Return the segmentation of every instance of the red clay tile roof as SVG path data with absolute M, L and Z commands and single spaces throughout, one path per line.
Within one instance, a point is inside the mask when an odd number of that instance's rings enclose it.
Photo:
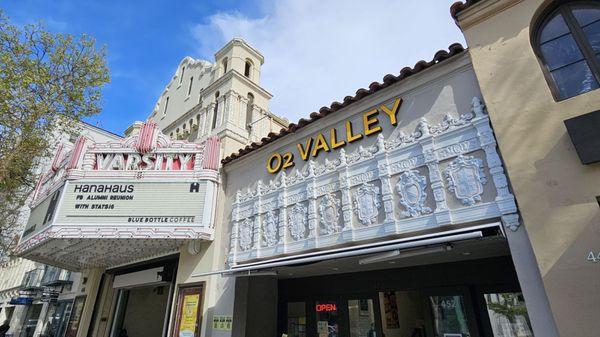
M 291 123 L 287 128 L 283 128 L 277 133 L 271 132 L 265 137 L 261 139 L 260 143 L 254 142 L 235 153 L 223 159 L 221 162 L 224 165 L 274 141 L 287 135 L 293 133 L 309 124 L 334 112 L 381 90 L 391 85 L 407 78 L 447 59 L 461 53 L 465 50 L 462 45 L 458 43 L 451 44 L 448 51 L 440 50 L 435 53 L 434 57 L 431 61 L 427 62 L 423 60 L 417 62 L 413 68 L 406 67 L 401 70 L 398 76 L 388 74 L 383 77 L 383 83 L 374 82 L 369 85 L 369 89 L 362 88 L 357 90 L 354 96 L 346 96 L 341 103 L 336 101 L 331 103 L 330 107 L 321 107 L 318 112 L 313 112 L 309 115 L 309 119 L 302 118 L 296 123 Z
M 462 11 L 466 9 L 472 5 L 480 1 L 478 0 L 465 0 L 464 2 L 460 1 L 458 1 L 452 4 L 450 8 L 450 12 L 452 17 L 456 22 L 457 20 L 457 15 Z

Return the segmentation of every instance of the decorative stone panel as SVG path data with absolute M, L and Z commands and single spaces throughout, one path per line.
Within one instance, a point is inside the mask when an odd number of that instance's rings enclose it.
M 380 135 L 372 146 L 360 146 L 350 153 L 342 147 L 335 158 L 328 157 L 319 163 L 310 161 L 304 167 L 281 172 L 270 180 L 238 191 L 232 214 L 233 229 L 249 215 L 246 210 L 257 201 L 263 213 L 260 234 L 262 244 L 247 250 L 232 244 L 229 261 L 234 264 L 256 259 L 269 259 L 285 254 L 293 254 L 358 242 L 452 225 L 486 220 L 495 221 L 499 218 L 512 219 L 509 215 L 516 213 L 516 206 L 497 152 L 495 138 L 483 105 L 478 98 L 473 98 L 472 110 L 458 116 L 447 115 L 437 124 L 431 124 L 425 117 L 420 120 L 413 131 L 396 130 L 386 139 Z M 232 230 L 232 240 L 239 240 L 237 231 Z M 507 227 L 512 229 L 518 227 L 512 222 Z M 491 184 L 493 188 L 482 188 Z M 479 157 L 483 153 L 485 161 Z

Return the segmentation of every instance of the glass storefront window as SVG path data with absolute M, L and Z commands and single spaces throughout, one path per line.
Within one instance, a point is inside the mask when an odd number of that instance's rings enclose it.
M 20 337 L 33 337 L 42 308 L 42 304 L 34 304 L 29 307 L 27 313 L 25 320 L 23 324 L 23 328 L 21 332 Z
M 426 337 L 425 326 L 425 320 L 421 294 L 417 291 L 387 291 L 379 293 L 379 298 L 381 313 L 382 332 L 385 337 L 402 337 L 406 336 L 413 337 Z
M 372 299 L 358 299 L 356 300 L 348 300 L 348 309 L 349 319 L 350 337 L 378 337 L 375 325 L 375 313 Z
M 434 333 L 436 337 L 467 337 L 471 336 L 469 332 L 468 324 L 464 300 L 463 296 L 457 295 L 452 295 L 448 296 L 429 296 L 429 301 L 431 306 L 434 329 Z
M 317 332 L 317 337 L 339 337 L 339 315 L 336 301 L 317 301 L 315 305 Z
M 289 302 L 287 305 L 287 333 L 288 337 L 306 337 L 306 306 L 305 302 Z
M 72 301 L 65 302 L 61 302 L 50 304 L 47 315 L 47 321 L 43 332 L 40 337 L 62 337 L 66 328 L 67 319 L 71 311 Z
M 522 293 L 486 293 L 484 296 L 486 302 L 487 310 L 494 337 L 533 337 L 530 322 Z

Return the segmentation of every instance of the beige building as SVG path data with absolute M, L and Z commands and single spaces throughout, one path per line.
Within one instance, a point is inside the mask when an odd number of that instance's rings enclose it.
M 598 254 L 600 250 L 600 214 L 598 197 L 600 193 L 600 167 L 598 154 L 600 131 L 600 92 L 597 88 L 600 81 L 600 3 L 592 1 L 500 0 L 496 1 L 469 1 L 464 5 L 454 5 L 453 13 L 466 38 L 475 71 L 495 132 L 502 155 L 521 214 L 531 242 L 560 336 L 577 337 L 597 336 L 600 329 L 600 303 Z M 587 135 L 587 145 L 571 140 L 579 135 L 585 136 L 585 128 L 569 133 L 565 121 L 579 116 L 591 128 Z M 595 148 L 595 154 L 585 154 L 586 145 L 589 153 Z

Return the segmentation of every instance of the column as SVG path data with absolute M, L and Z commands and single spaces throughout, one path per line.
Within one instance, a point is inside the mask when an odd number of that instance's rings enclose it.
M 289 239 L 289 232 L 287 229 L 287 180 L 286 176 L 285 171 L 282 171 L 280 176 L 281 182 L 281 188 L 279 193 L 278 198 L 279 218 L 278 217 L 279 225 L 279 235 L 277 252 L 285 252 L 287 243 Z
M 340 148 L 340 154 L 339 158 L 340 160 L 339 181 L 341 193 L 342 217 L 343 221 L 342 234 L 344 238 L 349 240 L 352 239 L 352 232 L 353 228 L 352 223 L 353 218 L 352 213 L 352 204 L 351 197 L 350 188 L 348 180 L 348 171 L 345 150 Z
M 523 295 L 524 296 L 529 317 L 532 325 L 534 336 L 555 337 L 559 336 L 552 314 L 539 269 L 526 229 L 520 224 L 519 215 L 515 213 L 502 216 L 501 218 L 504 226 L 513 261 Z
M 308 163 L 308 171 L 309 175 L 306 187 L 307 198 L 308 204 L 308 217 L 307 215 L 309 233 L 308 234 L 308 238 L 314 238 L 319 236 L 319 230 L 317 214 L 317 201 L 315 187 L 316 187 L 315 166 L 314 161 L 310 160 Z

